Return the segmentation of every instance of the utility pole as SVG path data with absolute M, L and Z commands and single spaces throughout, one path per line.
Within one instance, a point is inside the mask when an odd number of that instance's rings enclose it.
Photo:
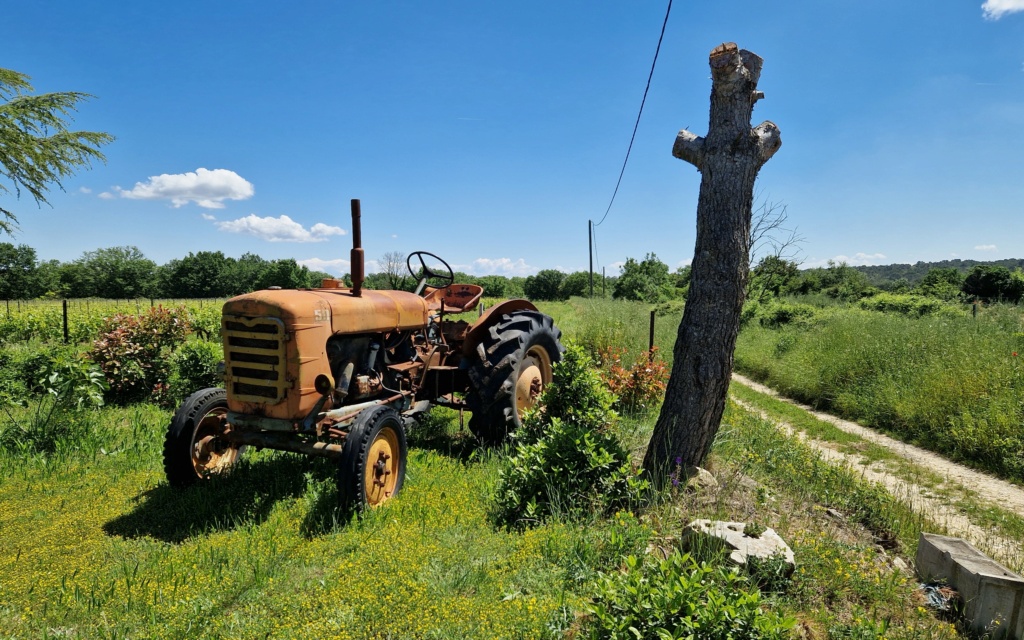
M 593 298 L 594 293 L 593 272 L 593 224 L 592 220 L 588 220 L 588 240 L 589 262 L 589 284 L 590 298 Z

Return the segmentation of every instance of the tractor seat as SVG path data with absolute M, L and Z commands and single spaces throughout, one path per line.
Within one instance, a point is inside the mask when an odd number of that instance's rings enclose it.
M 433 289 L 424 297 L 430 310 L 440 310 L 443 302 L 444 312 L 449 313 L 464 313 L 474 309 L 485 291 L 482 286 L 470 284 L 453 284 L 446 287 Z

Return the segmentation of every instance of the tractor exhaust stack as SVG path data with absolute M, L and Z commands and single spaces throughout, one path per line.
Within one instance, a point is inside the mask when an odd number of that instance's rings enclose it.
M 357 297 L 361 296 L 361 288 L 365 278 L 364 273 L 364 254 L 361 244 L 361 205 L 359 199 L 351 199 L 351 206 L 353 245 L 350 256 L 350 260 L 351 264 L 350 268 L 352 283 L 352 295 Z

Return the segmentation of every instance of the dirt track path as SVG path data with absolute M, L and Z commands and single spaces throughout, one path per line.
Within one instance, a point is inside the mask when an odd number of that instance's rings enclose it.
M 995 506 L 1024 518 L 1024 488 L 945 459 L 934 453 L 908 444 L 879 433 L 855 423 L 823 413 L 780 396 L 773 390 L 738 374 L 733 374 L 734 380 L 761 393 L 770 395 L 800 408 L 819 419 L 830 423 L 841 430 L 883 447 L 905 459 L 942 477 L 943 485 L 939 487 L 914 483 L 887 470 L 882 462 L 869 463 L 864 457 L 843 452 L 831 443 L 810 438 L 790 425 L 771 419 L 789 433 L 797 435 L 822 454 L 825 459 L 861 470 L 865 478 L 886 486 L 893 494 L 909 503 L 915 511 L 926 514 L 929 519 L 946 527 L 949 534 L 965 538 L 1000 561 L 1018 570 L 1024 569 L 1024 551 L 1022 541 L 999 536 L 990 529 L 976 525 L 959 509 L 947 499 L 935 494 L 937 490 L 950 489 L 957 493 L 967 492 L 973 495 L 981 505 Z M 770 419 L 765 413 L 734 398 L 741 406 Z

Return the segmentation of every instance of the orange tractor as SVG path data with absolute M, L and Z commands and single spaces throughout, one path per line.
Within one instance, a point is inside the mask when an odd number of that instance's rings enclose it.
M 482 286 L 455 283 L 451 266 L 433 254 L 420 251 L 408 255 L 407 266 L 418 283 L 415 292 L 364 290 L 359 200 L 352 200 L 353 248 L 351 254 L 352 288 L 343 288 L 337 280 L 325 280 L 320 289 L 284 290 L 273 288 L 231 298 L 222 307 L 225 388 L 209 388 L 192 393 L 177 410 L 168 428 L 163 455 L 165 473 L 171 486 L 186 487 L 229 469 L 248 445 L 332 458 L 338 462 L 337 482 L 343 507 L 377 507 L 402 488 L 407 458 L 406 429 L 415 425 L 415 417 L 435 405 L 471 410 L 470 429 L 484 442 L 498 442 L 520 424 L 523 411 L 534 404 L 563 351 L 558 328 L 528 300 L 509 300 L 492 306 L 472 323 L 447 317 L 475 310 L 483 294 Z

